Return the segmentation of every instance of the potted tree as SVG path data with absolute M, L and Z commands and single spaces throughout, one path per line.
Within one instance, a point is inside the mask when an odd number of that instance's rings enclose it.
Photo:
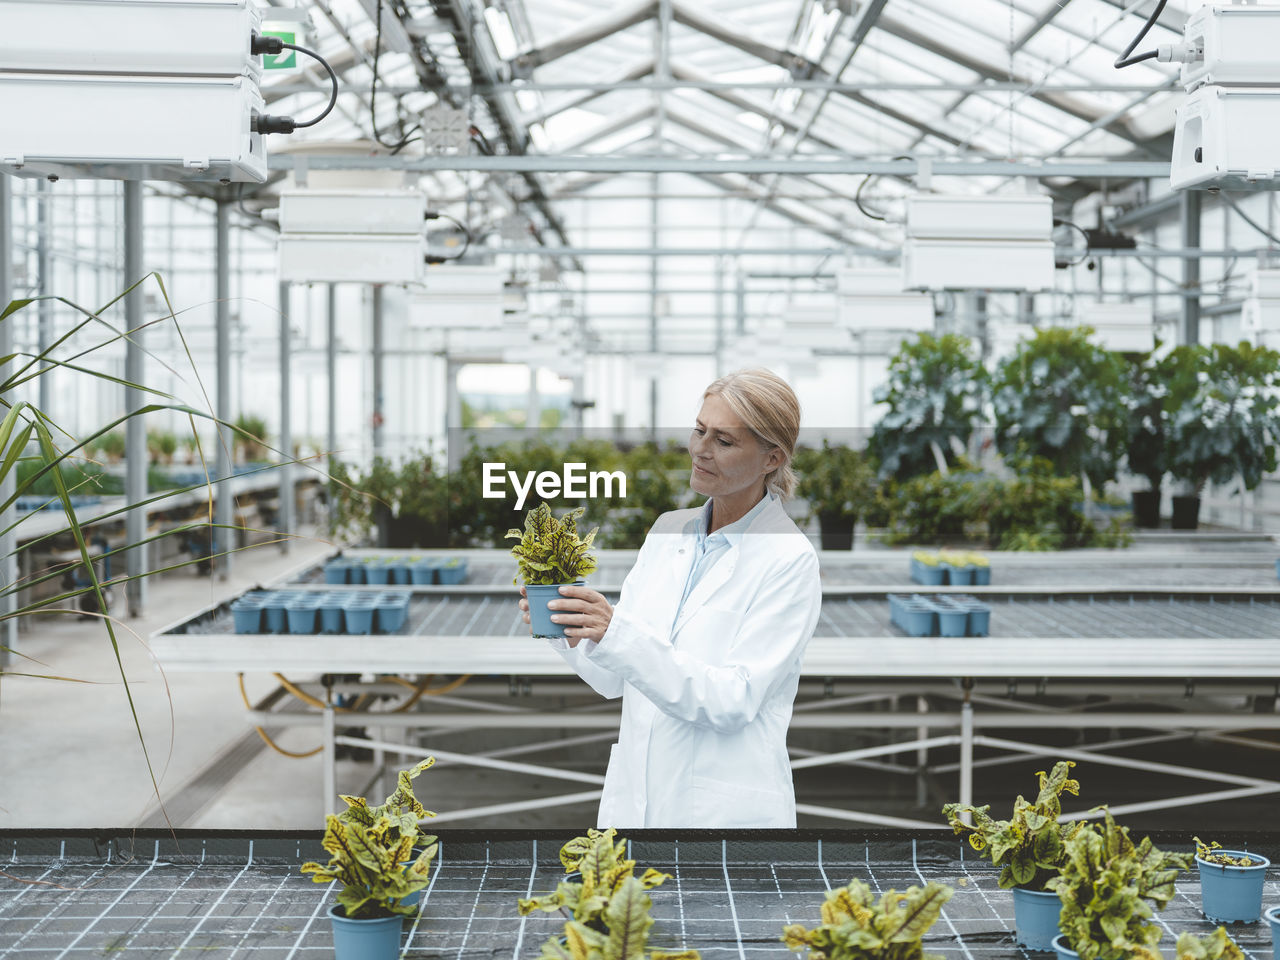
M 938 960 L 938 955 L 923 953 L 922 939 L 941 914 L 944 905 L 952 896 L 955 890 L 944 885 L 929 881 L 923 888 L 913 886 L 900 893 L 890 888 L 877 900 L 868 884 L 855 878 L 844 888 L 828 891 L 821 912 L 823 923 L 812 931 L 799 924 L 789 924 L 784 929 L 782 938 L 788 949 L 794 952 L 807 951 L 811 960 L 843 960 L 850 957 L 865 960 Z
M 1236 347 L 1223 344 L 1178 347 L 1169 355 L 1170 385 L 1165 401 L 1168 420 L 1169 471 L 1186 484 L 1190 493 L 1174 499 L 1175 528 L 1194 529 L 1198 522 L 1199 502 L 1207 483 L 1225 484 L 1239 477 L 1248 491 L 1257 487 L 1263 476 L 1277 468 L 1276 446 L 1280 441 L 1280 402 L 1276 389 L 1280 384 L 1280 352 L 1242 342 Z
M 1052 328 L 1039 329 L 1033 339 L 1022 341 L 1015 352 L 1000 365 L 994 378 L 993 401 L 996 423 L 996 444 L 1002 455 L 1012 458 L 1043 457 L 1051 462 L 1058 476 L 1086 475 L 1095 489 L 1101 491 L 1105 483 L 1115 478 L 1119 463 L 1128 446 L 1129 412 L 1125 401 L 1128 390 L 1127 372 L 1120 357 L 1089 340 L 1092 328 Z
M 241 414 L 232 425 L 234 432 L 238 434 L 237 442 L 240 449 L 242 462 L 256 462 L 264 459 L 267 439 L 267 429 L 265 420 L 261 417 L 249 414 Z
M 1135 846 L 1128 834 L 1128 828 L 1117 825 L 1107 808 L 1103 807 L 1104 824 L 1087 824 L 1065 842 L 1066 858 L 1057 876 L 1049 880 L 1045 887 L 1058 893 L 1062 906 L 1060 917 L 1061 934 L 1052 942 L 1060 960 L 1130 960 L 1146 951 L 1149 956 L 1162 935 L 1159 925 L 1153 922 L 1155 909 L 1161 909 L 1174 897 L 1177 872 L 1189 868 L 1191 855 L 1165 852 L 1153 847 L 1148 836 Z
M 327 864 L 307 862 L 300 869 L 317 883 L 341 882 L 343 887 L 328 912 L 333 926 L 335 953 L 339 960 L 394 960 L 399 954 L 402 917 L 415 913 L 415 903 L 406 902 L 430 883 L 430 866 L 438 848 L 436 837 L 420 837 L 418 819 L 435 815 L 426 810 L 414 795 L 412 780 L 435 762 L 432 757 L 398 774 L 396 791 L 381 805 L 371 807 L 363 797 L 342 796 L 348 807 L 339 815 L 327 815 L 323 847 L 332 855 Z
M 598 529 L 594 528 L 583 538 L 577 534 L 577 521 L 585 510 L 576 507 L 557 520 L 544 501 L 526 515 L 523 531 L 512 528 L 504 538 L 517 538 L 521 541 L 510 550 L 518 563 L 518 574 L 513 583 L 524 583 L 530 612 L 532 636 L 565 638 L 562 626 L 552 622 L 547 602 L 558 597 L 560 586 L 583 583 L 585 577 L 596 569 L 596 560 L 589 551 Z
M 1265 873 L 1271 862 L 1268 858 L 1243 851 L 1222 849 L 1216 841 L 1206 845 L 1196 836 L 1196 860 L 1201 886 L 1202 910 L 1208 919 L 1218 922 L 1256 922 L 1261 915 Z
M 1134 491 L 1131 495 L 1134 523 L 1136 527 L 1157 528 L 1160 524 L 1161 486 L 1168 464 L 1164 399 L 1168 393 L 1169 371 L 1165 362 L 1154 362 L 1152 353 L 1143 353 L 1130 358 L 1128 392 L 1126 399 L 1129 419 L 1127 461 L 1128 473 L 1147 479 L 1149 489 Z
M 803 447 L 795 453 L 793 464 L 797 477 L 797 494 L 808 502 L 808 519 L 818 519 L 822 550 L 847 550 L 852 548 L 855 523 L 875 495 L 875 475 L 864 454 L 843 444 L 833 445 L 824 437 L 821 450 Z
M 874 427 L 867 449 L 879 462 L 881 475 L 904 480 L 940 469 L 939 458 L 949 467 L 957 462 L 956 448 L 963 450 L 982 418 L 990 381 L 968 338 L 951 334 L 938 338 L 923 332 L 914 340 L 905 342 L 890 362 L 887 381 L 873 395 L 876 402 L 886 404 L 888 409 Z
M 1064 792 L 1078 796 L 1079 782 L 1069 778 L 1070 761 L 1058 761 L 1049 773 L 1038 772 L 1040 788 L 1034 803 L 1017 796 L 1011 820 L 997 821 L 988 816 L 989 805 L 974 807 L 954 803 L 945 805 L 942 812 L 957 834 L 967 834 L 970 845 L 1002 870 L 998 881 L 1001 888 L 1013 890 L 1016 941 L 1029 949 L 1049 950 L 1054 937 L 1058 934 L 1061 903 L 1056 893 L 1045 888 L 1048 881 L 1057 876 L 1066 859 L 1067 843 L 1083 829 L 1083 821 L 1060 825 L 1061 796 Z

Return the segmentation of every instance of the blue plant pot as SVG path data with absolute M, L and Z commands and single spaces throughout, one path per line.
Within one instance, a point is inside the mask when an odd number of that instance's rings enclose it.
M 396 562 L 388 565 L 389 577 L 389 583 L 396 585 L 406 585 L 411 583 L 410 569 L 408 563 L 404 562 Z
M 348 573 L 350 566 L 346 561 L 333 561 L 325 565 L 324 571 L 325 577 L 326 584 L 346 584 L 348 581 Z
M 1062 904 L 1056 893 L 1013 887 L 1016 940 L 1018 944 L 1033 950 L 1047 951 L 1054 949 L 1053 941 L 1059 934 L 1059 918 Z
M 286 610 L 288 625 L 290 634 L 307 635 L 316 633 L 317 616 L 319 611 L 318 606 L 310 600 L 301 600 L 290 603 Z
M 366 582 L 371 585 L 385 585 L 389 583 L 390 569 L 388 565 L 380 563 L 373 563 L 366 566 L 364 570 Z
M 924 637 L 933 635 L 935 615 L 933 610 L 927 606 L 911 603 L 903 606 L 900 616 L 900 625 L 909 636 L 916 637 Z
M 1052 947 L 1057 955 L 1057 960 L 1076 960 L 1080 956 L 1076 951 L 1072 950 L 1067 946 L 1065 936 L 1059 935 L 1052 939 Z
M 918 575 L 916 579 L 921 585 L 930 586 L 938 586 L 944 584 L 945 572 L 941 563 L 932 567 L 931 565 L 920 563 L 917 568 Z
M 445 564 L 439 565 L 436 569 L 436 576 L 439 583 L 449 585 L 461 584 L 467 579 L 467 561 L 460 561 L 452 566 Z
M 353 584 L 365 584 L 367 581 L 366 575 L 368 564 L 362 560 L 358 560 L 350 563 L 348 570 L 348 583 Z
M 257 634 L 262 632 L 263 608 L 261 604 L 251 601 L 238 600 L 233 602 L 231 606 L 234 622 L 234 630 L 236 634 Z
M 972 566 L 965 566 L 961 567 L 946 563 L 938 565 L 943 569 L 946 578 L 946 582 L 954 586 L 972 586 L 974 569 Z
M 320 628 L 322 633 L 329 634 L 337 634 L 343 632 L 343 622 L 344 602 L 340 595 L 327 595 L 322 599 L 320 609 Z
M 1264 916 L 1270 927 L 1273 945 L 1273 956 L 1274 960 L 1280 960 L 1280 906 L 1270 908 L 1265 912 Z
M 385 597 L 379 599 L 376 609 L 376 632 L 386 634 L 398 632 L 403 628 L 407 619 L 408 603 L 397 597 Z
M 347 634 L 372 634 L 374 617 L 376 607 L 371 603 L 358 602 L 354 603 L 348 601 L 343 610 Z
M 1196 861 L 1199 870 L 1203 914 L 1210 920 L 1217 923 L 1256 922 L 1262 914 L 1262 896 L 1266 870 L 1271 862 L 1266 858 L 1246 851 L 1220 850 L 1214 852 L 1239 857 L 1246 856 L 1261 862 L 1249 867 L 1228 866 L 1208 862 L 1197 856 Z
M 968 619 L 968 610 L 946 606 L 936 606 L 938 621 L 938 634 L 943 637 L 965 637 Z
M 989 628 L 991 611 L 987 605 L 975 603 L 969 606 L 967 613 L 967 635 L 977 637 L 984 637 L 989 635 Z
M 402 928 L 402 918 L 398 915 L 369 919 L 347 919 L 342 905 L 334 904 L 328 911 L 332 924 L 335 956 L 336 960 L 395 960 L 399 956 Z
M 436 582 L 436 571 L 437 567 L 434 561 L 423 560 L 412 564 L 409 569 L 411 581 L 414 585 L 429 585 Z
M 560 598 L 559 587 L 570 584 L 525 585 L 530 614 L 532 637 L 566 638 L 562 625 L 551 621 L 552 612 L 546 606 L 547 602 Z M 575 581 L 573 585 L 584 585 L 584 580 Z
M 973 574 L 972 585 L 979 586 L 986 586 L 991 584 L 991 570 L 990 566 L 979 566 L 975 565 L 973 568 Z
M 264 613 L 267 632 L 275 634 L 283 634 L 287 632 L 287 621 L 286 617 L 287 599 L 283 594 L 272 594 L 267 597 L 264 604 Z

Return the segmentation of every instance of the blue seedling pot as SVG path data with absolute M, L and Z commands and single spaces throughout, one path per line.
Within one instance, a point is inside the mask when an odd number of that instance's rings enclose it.
M 322 633 L 331 634 L 341 633 L 343 629 L 343 621 L 344 601 L 341 594 L 324 594 L 321 599 L 320 612 L 320 628 Z
M 1067 945 L 1066 939 L 1064 935 L 1058 935 L 1052 941 L 1052 947 L 1057 955 L 1057 960 L 1077 960 L 1080 955 L 1075 951 L 1070 949 Z
M 547 602 L 560 598 L 559 588 L 568 584 L 534 585 L 525 584 L 529 608 L 532 636 L 537 637 L 565 638 L 562 625 L 551 621 L 552 612 L 546 606 Z M 583 585 L 586 581 L 578 580 L 571 585 Z
M 972 585 L 977 586 L 983 586 L 990 585 L 991 581 L 991 570 L 990 566 L 979 566 L 975 565 L 973 568 L 973 576 Z
M 318 596 L 303 595 L 292 597 L 287 603 L 286 611 L 290 634 L 316 634 L 321 601 Z
M 399 956 L 402 928 L 402 917 L 398 915 L 368 919 L 352 919 L 345 916 L 344 908 L 339 904 L 335 904 L 327 910 L 332 924 L 335 956 L 337 960 L 395 960 Z
M 929 605 L 916 600 L 904 602 L 900 611 L 900 626 L 911 637 L 926 637 L 934 634 L 935 614 L 933 608 Z
M 1273 945 L 1273 956 L 1274 960 L 1280 960 L 1280 905 L 1267 910 L 1264 916 L 1270 927 Z
M 932 586 L 944 585 L 945 580 L 945 572 L 941 564 L 932 566 L 921 563 L 917 565 L 918 575 L 916 579 L 921 585 Z
M 1059 933 L 1059 920 L 1062 904 L 1056 893 L 1013 887 L 1016 941 L 1031 950 L 1048 951 L 1054 949 L 1053 940 Z
M 344 614 L 347 634 L 371 634 L 373 630 L 374 613 L 376 608 L 371 599 L 356 596 L 347 598 L 344 605 Z
M 958 566 L 947 563 L 939 564 L 945 575 L 947 583 L 954 586 L 972 586 L 974 569 L 972 566 Z
M 278 592 L 273 592 L 266 595 L 264 602 L 264 613 L 267 632 L 275 634 L 283 634 L 288 632 L 286 614 L 288 598 L 285 594 Z
M 1230 850 L 1217 850 L 1213 852 L 1238 857 L 1249 856 L 1255 863 L 1250 867 L 1231 866 L 1208 862 L 1197 856 L 1196 862 L 1199 871 L 1203 914 L 1215 923 L 1256 922 L 1261 916 L 1263 887 L 1269 860 L 1253 852 Z
M 967 631 L 968 636 L 981 637 L 988 636 L 991 612 L 989 606 L 976 601 L 968 604 L 967 614 L 968 618 Z
M 396 585 L 406 585 L 411 583 L 410 567 L 407 561 L 397 561 L 386 565 L 389 572 L 388 583 Z
M 389 566 L 380 562 L 365 564 L 364 571 L 367 583 L 373 585 L 385 585 L 389 582 L 390 568 Z
M 408 605 L 408 597 L 384 594 L 379 596 L 376 606 L 376 633 L 394 633 L 400 631 L 404 626 L 407 619 Z
M 965 637 L 969 616 L 966 609 L 950 605 L 936 605 L 938 620 L 938 634 L 943 637 Z
M 353 584 L 363 584 L 367 582 L 366 578 L 367 564 L 364 560 L 355 560 L 350 562 L 348 570 L 348 583 Z
M 458 559 L 454 562 L 447 562 L 439 564 L 436 569 L 436 574 L 439 584 L 454 585 L 465 582 L 467 575 L 467 564 L 465 560 Z
M 346 561 L 335 560 L 326 564 L 324 570 L 326 584 L 346 584 L 348 581 L 348 573 L 351 565 Z
M 414 585 L 429 585 L 435 582 L 437 565 L 434 560 L 419 560 L 411 565 L 409 569 L 411 581 Z
M 234 601 L 231 606 L 234 622 L 234 630 L 236 634 L 257 634 L 262 632 L 263 606 L 260 602 L 246 598 L 241 598 Z

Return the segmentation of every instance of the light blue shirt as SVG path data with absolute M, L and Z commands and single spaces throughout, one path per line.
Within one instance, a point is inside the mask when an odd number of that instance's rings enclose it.
M 731 546 L 738 543 L 750 525 L 775 497 L 773 493 L 767 491 L 765 496 L 742 517 L 712 533 L 707 533 L 711 521 L 713 500 L 709 499 L 695 521 L 694 532 L 696 536 L 693 559 L 676 617 L 678 619 L 684 604 L 697 584 Z

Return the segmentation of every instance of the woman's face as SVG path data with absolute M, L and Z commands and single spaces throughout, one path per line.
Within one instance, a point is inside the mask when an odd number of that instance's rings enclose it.
M 782 454 L 777 448 L 765 450 L 719 394 L 705 397 L 689 441 L 692 463 L 690 485 L 695 492 L 706 496 L 723 498 L 752 489 L 760 489 L 765 476 L 782 463 Z

